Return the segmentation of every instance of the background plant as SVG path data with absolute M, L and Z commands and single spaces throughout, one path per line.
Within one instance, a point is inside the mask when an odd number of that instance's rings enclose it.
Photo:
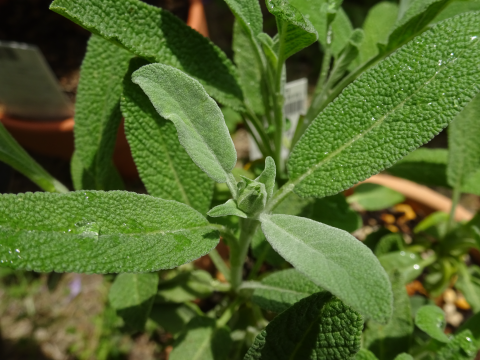
M 416 1 L 396 7 L 391 4 L 375 8 L 371 18 L 398 19 L 364 27 L 350 32 L 339 2 L 267 1 L 267 9 L 275 16 L 279 33 L 273 38 L 262 32 L 262 18 L 258 1 L 226 1 L 236 18 L 234 44 L 236 66 L 214 45 L 167 12 L 133 0 L 110 4 L 100 0 L 78 1 L 55 0 L 50 8 L 93 32 L 82 68 L 75 120 L 75 153 L 71 166 L 76 192 L 59 195 L 42 193 L 1 196 L 1 262 L 10 267 L 41 271 L 119 273 L 110 290 L 109 301 L 132 331 L 143 329 L 155 303 L 187 301 L 206 289 L 226 292 L 222 301 L 209 315 L 191 308 L 184 328 L 180 327 L 171 359 L 182 359 L 193 354 L 200 358 L 283 358 L 362 358 L 393 358 L 408 349 L 414 328 L 404 287 L 406 274 L 397 268 L 383 268 L 370 249 L 348 233 L 359 224 L 340 192 L 388 167 L 436 135 L 455 118 L 447 177 L 454 190 L 454 201 L 478 168 L 475 116 L 462 110 L 478 93 L 478 12 L 469 12 L 429 26 L 450 1 Z M 296 128 L 287 163 L 281 156 L 286 123 L 283 111 L 286 58 L 318 40 L 324 52 L 322 71 L 309 110 Z M 433 339 L 411 349 L 415 357 L 434 352 L 439 359 L 460 354 L 468 359 L 475 355 L 473 322 L 453 338 L 442 337 L 442 314 L 428 307 L 415 317 L 416 325 Z M 253 176 L 235 177 L 236 153 L 218 103 L 239 113 L 265 157 L 264 168 Z M 118 191 L 123 185 L 111 162 L 115 135 L 123 114 L 132 155 L 150 196 Z M 66 192 L 64 188 L 48 175 L 3 130 L 2 159 L 24 173 L 48 191 Z M 208 253 L 229 284 L 216 283 L 207 273 L 181 270 L 160 283 L 156 270 L 177 267 Z M 273 259 L 294 266 L 258 279 L 257 272 L 263 261 Z M 465 249 L 476 244 L 458 235 L 466 245 L 458 252 L 459 244 L 436 252 L 461 264 Z M 243 264 L 251 243 L 257 263 L 246 282 Z M 225 183 L 230 194 L 225 203 L 213 198 L 213 182 Z M 215 250 L 220 234 L 230 248 L 230 268 Z M 279 314 L 268 326 L 258 307 Z M 460 227 L 475 236 L 478 227 L 472 223 Z M 458 230 L 450 216 L 446 233 L 450 235 Z M 368 321 L 360 353 L 362 321 Z M 238 310 L 248 313 L 247 322 L 235 315 Z M 402 346 L 389 346 L 392 339 L 402 338 Z M 434 264 L 430 257 L 421 267 Z

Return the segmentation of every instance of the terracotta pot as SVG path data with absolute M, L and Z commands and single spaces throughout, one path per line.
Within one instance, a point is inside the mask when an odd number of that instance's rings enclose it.
M 74 123 L 74 119 L 70 118 L 59 121 L 35 121 L 23 119 L 16 119 L 8 116 L 0 112 L 0 120 L 16 140 L 26 149 L 39 154 L 67 159 L 70 159 L 74 150 L 74 138 L 73 133 Z M 123 121 L 117 135 L 116 145 L 114 153 L 113 160 L 118 169 L 123 176 L 129 178 L 138 178 L 138 173 L 132 157 L 128 143 L 126 139 L 123 125 Z M 190 7 L 188 17 L 187 24 L 204 36 L 208 36 L 208 31 L 203 4 L 201 0 L 190 0 Z

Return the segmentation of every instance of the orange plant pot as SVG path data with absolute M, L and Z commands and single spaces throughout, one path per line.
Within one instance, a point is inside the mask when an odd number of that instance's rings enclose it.
M 23 119 L 17 119 L 0 112 L 0 121 L 18 142 L 27 150 L 43 155 L 62 158 L 69 160 L 73 154 L 74 148 L 74 137 L 73 133 L 74 125 L 74 117 L 59 121 L 35 121 Z M 138 178 L 138 172 L 134 163 L 128 143 L 125 136 L 123 121 L 118 131 L 113 160 L 119 171 L 125 178 Z M 190 5 L 187 24 L 198 32 L 207 37 L 208 31 L 203 4 L 201 0 L 190 0 Z

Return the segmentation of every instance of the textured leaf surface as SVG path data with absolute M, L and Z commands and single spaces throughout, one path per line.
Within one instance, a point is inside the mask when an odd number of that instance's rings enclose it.
M 457 15 L 470 11 L 476 11 L 480 10 L 480 1 L 474 0 L 465 1 L 459 0 L 461 1 L 453 1 L 435 18 L 433 22 L 438 22 Z
M 225 203 L 217 206 L 213 208 L 209 211 L 207 215 L 211 217 L 219 217 L 231 215 L 237 216 L 242 218 L 246 218 L 249 216 L 239 209 L 238 208 L 236 202 L 232 199 L 230 199 Z
M 216 246 L 219 240 L 218 232 L 212 229 L 202 215 L 186 205 L 172 201 L 164 200 L 144 195 L 119 191 L 107 192 L 81 191 L 64 194 L 31 193 L 16 195 L 0 195 L 0 264 L 14 268 L 41 271 L 102 273 L 117 272 L 145 272 L 172 268 L 191 261 L 207 253 Z
M 309 20 L 303 16 L 301 12 L 299 11 L 286 0 L 266 0 L 266 6 L 269 12 L 275 16 L 277 20 L 277 24 L 280 38 L 280 43 L 279 56 L 286 59 L 297 52 L 310 45 L 318 39 L 318 35 L 315 29 Z
M 465 184 L 467 179 L 480 169 L 480 96 L 476 96 L 463 110 L 454 120 L 449 127 L 448 139 L 449 143 L 449 156 L 447 170 L 447 178 L 448 182 L 452 187 L 460 189 Z
M 16 141 L 0 122 L 0 161 L 4 162 L 23 174 L 45 191 L 65 193 L 69 190 L 57 180 L 54 178 L 29 155 Z
M 444 332 L 446 324 L 445 315 L 442 309 L 437 306 L 433 305 L 427 305 L 420 308 L 417 312 L 415 318 L 415 323 L 420 329 L 426 333 L 431 337 L 441 342 L 447 343 L 449 340 L 448 336 Z
M 349 359 L 360 349 L 360 337 L 363 324 L 361 316 L 346 306 L 339 300 L 326 293 L 318 293 L 301 300 L 284 312 L 276 317 L 256 338 L 254 343 L 245 356 L 243 360 L 274 360 L 294 359 L 303 360 L 307 359 L 326 360 L 334 360 Z
M 225 0 L 225 1 L 232 11 L 244 30 L 244 31 L 249 32 L 255 37 L 262 32 L 263 28 L 263 18 L 259 2 L 258 0 Z
M 138 0 L 127 0 L 114 2 L 101 0 L 56 0 L 51 4 L 50 9 L 64 16 L 95 34 L 99 35 L 114 43 L 119 44 L 134 54 L 144 58 L 151 62 L 158 62 L 168 64 L 186 72 L 200 81 L 205 87 L 208 93 L 220 102 L 235 108 L 241 107 L 242 93 L 237 83 L 234 67 L 223 52 L 211 42 L 200 34 L 186 25 L 178 18 L 171 13 L 154 6 L 150 6 Z
M 386 187 L 380 185 L 367 183 L 368 184 L 361 184 L 354 189 L 354 194 L 347 198 L 347 203 L 356 203 L 361 206 L 364 210 L 371 211 L 375 211 L 388 208 L 404 201 L 405 197 L 401 193 Z
M 150 313 L 150 318 L 159 326 L 171 334 L 175 339 L 180 334 L 186 324 L 195 316 L 199 315 L 200 309 L 195 309 L 196 305 L 192 304 L 154 304 Z
M 139 331 L 143 330 L 150 313 L 155 295 L 157 291 L 158 277 L 158 273 L 128 274 L 124 273 L 117 276 L 110 289 L 109 294 L 109 301 L 112 307 L 116 310 L 118 315 L 123 318 L 128 329 L 135 331 Z
M 392 165 L 402 157 L 430 139 L 445 127 L 477 92 L 480 75 L 477 68 L 480 51 L 478 44 L 480 33 L 479 13 L 470 13 L 448 20 L 427 31 L 383 61 L 377 66 L 365 72 L 317 117 L 294 148 L 288 163 L 289 173 L 298 195 L 321 197 L 334 194 Z
M 474 360 L 477 352 L 477 349 L 473 341 L 473 336 L 470 330 L 464 330 L 456 335 L 452 340 L 437 353 L 435 359 L 438 360 Z
M 112 164 L 112 160 L 118 128 L 121 120 L 120 103 L 123 78 L 127 71 L 132 54 L 126 50 L 96 35 L 92 35 L 88 43 L 87 52 L 81 67 L 75 110 L 75 125 L 74 130 L 76 155 L 94 182 L 95 186 L 92 190 L 114 190 L 123 189 L 123 185 L 119 188 L 112 188 L 111 178 L 120 177 Z M 88 181 L 76 190 L 88 189 Z
M 308 219 L 286 215 L 262 215 L 260 219 L 262 224 L 262 229 L 268 241 L 276 251 L 299 271 L 305 275 L 316 284 L 329 291 L 367 318 L 371 318 L 381 322 L 386 322 L 390 317 L 392 310 L 392 295 L 390 283 L 386 274 L 377 259 L 368 248 L 347 232 Z
M 177 130 L 179 141 L 193 160 L 209 177 L 218 182 L 226 182 L 227 174 L 232 170 L 236 163 L 236 152 L 222 113 L 215 101 L 209 97 L 200 83 L 184 73 L 172 67 L 160 64 L 152 64 L 143 67 L 132 74 L 132 81 L 140 86 L 146 94 L 159 114 L 163 117 L 173 122 Z
M 379 324 L 372 321 L 368 322 L 364 333 L 363 346 L 371 351 L 381 360 L 389 360 L 394 358 L 395 356 L 409 348 L 411 334 L 413 333 L 414 328 L 409 297 L 406 291 L 402 277 L 400 273 L 391 273 L 390 278 L 392 282 L 393 296 L 394 298 L 393 315 L 388 324 L 384 325 Z
M 385 43 L 391 30 L 395 23 L 398 13 L 398 5 L 394 3 L 384 1 L 377 4 L 370 9 L 363 25 L 364 35 L 364 39 L 360 47 L 358 63 L 361 64 L 378 54 L 378 50 L 377 43 Z
M 324 46 L 326 45 L 327 35 L 327 14 L 326 12 L 328 8 L 326 5 L 327 1 L 325 0 L 290 0 L 290 3 L 302 13 L 304 17 L 308 19 L 316 30 L 318 34 L 318 39 L 320 43 Z
M 256 287 L 252 297 L 252 301 L 264 309 L 277 313 L 281 313 L 300 300 L 313 294 L 324 290 L 315 284 L 304 275 L 294 269 L 288 269 L 276 272 L 262 279 L 261 283 Z
M 149 99 L 138 85 L 131 82 L 131 74 L 140 67 L 146 64 L 144 60 L 137 58 L 131 60 L 129 71 L 124 80 L 124 90 L 121 103 L 122 112 L 125 118 L 125 132 L 138 170 L 141 178 L 150 195 L 169 200 L 175 200 L 187 204 L 203 214 L 209 209 L 213 193 L 213 183 L 208 177 L 191 159 L 179 142 L 175 125 L 158 114 Z
M 225 327 L 217 328 L 215 319 L 204 317 L 194 317 L 187 325 L 183 333 L 174 344 L 173 350 L 169 356 L 169 360 L 226 360 L 231 346 L 232 341 L 230 337 L 230 331 Z

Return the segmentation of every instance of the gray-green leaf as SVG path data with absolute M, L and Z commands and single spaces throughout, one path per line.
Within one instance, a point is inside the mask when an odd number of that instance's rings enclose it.
M 143 330 L 150 313 L 155 295 L 157 290 L 158 280 L 158 273 L 130 274 L 123 273 L 117 276 L 109 291 L 109 301 L 112 307 L 116 310 L 118 315 L 123 319 L 127 328 L 132 331 L 139 331 Z
M 325 292 L 320 292 L 301 300 L 278 316 L 256 337 L 254 343 L 245 356 L 243 360 L 302 360 L 306 359 L 329 360 L 338 360 L 349 359 L 358 352 L 360 345 L 360 338 L 363 325 L 362 317 L 333 296 Z
M 215 101 L 209 97 L 200 83 L 181 71 L 170 66 L 159 64 L 152 64 L 143 67 L 133 73 L 132 81 L 140 86 L 147 95 L 160 116 L 173 122 L 177 130 L 179 141 L 196 164 L 213 180 L 221 183 L 227 181 L 227 176 L 236 164 L 236 152 L 222 113 Z
M 286 59 L 292 55 L 315 42 L 318 38 L 317 32 L 309 20 L 303 16 L 301 12 L 299 11 L 286 0 L 266 0 L 266 6 L 269 12 L 273 14 L 276 18 L 280 41 L 279 55 L 282 59 Z
M 316 284 L 329 291 L 338 297 L 348 305 L 366 317 L 385 323 L 390 318 L 392 311 L 392 297 L 391 286 L 387 275 L 374 255 L 368 248 L 347 232 L 304 218 L 286 215 L 264 215 L 260 217 L 262 229 L 268 241 L 276 251 L 299 271 L 305 275 Z
M 259 182 L 264 184 L 267 194 L 267 199 L 270 199 L 272 197 L 275 185 L 276 173 L 276 168 L 275 163 L 272 157 L 267 156 L 265 160 L 265 167 L 263 171 L 255 180 Z
M 410 301 L 404 285 L 404 281 L 400 272 L 390 273 L 390 278 L 392 283 L 394 302 L 393 309 L 394 307 L 393 315 L 388 324 L 382 325 L 369 320 L 364 335 L 363 346 L 367 348 L 371 351 L 381 360 L 390 360 L 409 347 L 411 334 L 413 333 L 414 327 L 412 318 Z
M 219 235 L 201 214 L 184 204 L 143 195 L 119 191 L 108 192 L 88 191 L 80 191 L 63 194 L 33 193 L 0 196 L 0 265 L 43 272 L 53 271 L 60 272 L 108 273 L 115 272 L 146 272 L 172 268 L 191 261 L 211 251 L 219 243 Z
M 321 197 L 334 194 L 388 167 L 413 150 L 433 137 L 452 120 L 479 90 L 480 74 L 477 70 L 480 51 L 478 44 L 480 33 L 479 13 L 468 13 L 445 21 L 419 36 L 379 64 L 366 72 L 344 90 L 313 122 L 297 144 L 289 158 L 288 166 L 292 183 L 298 195 Z
M 294 269 L 288 269 L 276 272 L 262 279 L 260 283 L 254 286 L 254 292 L 252 297 L 252 301 L 264 309 L 277 313 L 281 313 L 300 300 L 313 294 L 324 290 L 315 284 L 304 275 Z
M 4 162 L 23 174 L 35 183 L 41 188 L 46 191 L 64 193 L 68 192 L 67 188 L 57 180 L 54 178 L 29 155 L 16 141 L 0 122 L 0 161 Z
M 175 342 L 173 350 L 169 356 L 169 360 L 226 360 L 232 343 L 230 336 L 230 330 L 226 327 L 222 327 L 218 328 L 214 319 L 206 317 L 200 316 L 192 319 L 186 326 L 184 331 Z
M 427 305 L 420 308 L 417 312 L 415 318 L 415 323 L 420 329 L 426 333 L 431 337 L 441 342 L 447 343 L 449 340 L 448 336 L 444 332 L 446 324 L 445 315 L 442 309 L 437 306 L 433 305 Z
M 140 87 L 131 81 L 131 74 L 140 67 L 147 63 L 143 60 L 135 57 L 131 62 L 129 70 L 124 80 L 124 91 L 122 96 L 121 105 L 122 112 L 125 118 L 125 130 L 134 160 L 142 180 L 150 195 L 169 200 L 175 200 L 187 204 L 203 214 L 209 209 L 213 193 L 213 183 L 208 177 L 191 159 L 179 142 L 175 125 L 160 116 Z
M 449 127 L 448 139 L 449 143 L 449 154 L 447 170 L 447 179 L 449 184 L 456 189 L 460 189 L 473 174 L 480 169 L 480 100 L 480 96 L 476 96 L 463 110 L 454 120 Z
M 365 210 L 372 211 L 382 210 L 388 208 L 404 201 L 405 197 L 401 193 L 381 185 L 375 184 L 368 183 L 364 184 L 361 184 L 354 189 L 354 193 L 346 199 L 348 203 L 356 203 Z
M 242 92 L 236 81 L 235 69 L 225 54 L 209 40 L 185 24 L 177 17 L 169 12 L 137 0 L 125 0 L 112 3 L 101 0 L 56 0 L 50 5 L 50 9 L 64 16 L 95 34 L 99 35 L 112 42 L 125 48 L 134 54 L 144 58 L 151 62 L 158 62 L 168 64 L 186 72 L 200 81 L 205 87 L 208 93 L 220 102 L 233 108 L 242 108 Z
M 196 271 L 182 273 L 166 281 L 160 283 L 158 293 L 154 302 L 161 303 L 169 302 L 180 303 L 194 300 L 198 298 L 204 298 L 210 296 L 214 289 L 212 282 L 214 281 L 209 273 L 203 270 L 194 270 Z
M 94 182 L 94 188 L 88 188 L 89 181 L 76 187 L 77 191 L 82 189 L 101 190 L 123 190 L 123 183 L 117 182 L 120 188 L 112 188 L 112 178 L 120 178 L 112 162 L 112 158 L 118 129 L 122 116 L 120 110 L 120 97 L 122 93 L 122 84 L 123 78 L 128 69 L 129 60 L 132 58 L 132 54 L 126 50 L 96 35 L 92 35 L 89 41 L 86 55 L 82 64 L 75 109 L 75 154 Z
M 225 203 L 217 206 L 211 209 L 207 214 L 208 216 L 213 217 L 219 217 L 231 215 L 237 216 L 242 218 L 246 218 L 248 217 L 246 213 L 239 209 L 238 208 L 236 202 L 232 199 L 230 199 Z
M 387 272 L 390 272 L 396 270 L 400 271 L 403 275 L 403 279 L 405 284 L 410 282 L 416 279 L 423 272 L 424 266 L 420 257 L 420 256 L 414 253 L 406 251 L 398 251 L 392 252 L 379 256 L 378 259 L 381 264 Z

